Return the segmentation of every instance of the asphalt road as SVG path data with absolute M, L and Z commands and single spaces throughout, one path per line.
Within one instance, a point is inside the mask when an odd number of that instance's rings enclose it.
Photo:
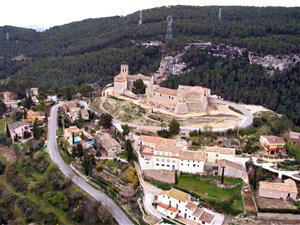
M 104 193 L 93 187 L 84 179 L 75 174 L 71 168 L 64 162 L 59 153 L 57 146 L 56 136 L 57 124 L 57 112 L 60 105 L 58 104 L 52 107 L 50 117 L 48 121 L 48 142 L 47 149 L 53 162 L 57 164 L 62 173 L 71 180 L 78 186 L 83 190 L 89 194 L 95 199 L 103 204 L 107 208 L 118 223 L 123 225 L 134 225 L 129 219 L 117 205 Z

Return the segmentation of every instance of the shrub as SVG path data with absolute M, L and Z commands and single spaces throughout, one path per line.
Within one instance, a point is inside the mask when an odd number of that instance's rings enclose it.
M 169 131 L 165 129 L 157 131 L 157 135 L 163 138 L 169 138 L 171 135 Z

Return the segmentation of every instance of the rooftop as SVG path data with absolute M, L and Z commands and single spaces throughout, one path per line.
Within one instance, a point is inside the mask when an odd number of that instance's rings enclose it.
M 223 154 L 235 155 L 235 148 L 228 148 L 217 146 L 204 146 L 203 150 L 204 149 L 207 152 L 214 152 L 218 153 Z
M 161 203 L 158 204 L 158 205 L 163 208 L 165 209 L 173 212 L 177 212 L 178 210 L 174 207 Z
M 214 215 L 211 214 L 205 211 L 201 214 L 201 215 L 199 219 L 202 221 L 206 222 L 204 223 L 209 223 L 210 224 L 214 218 Z
M 294 132 L 290 131 L 289 134 L 289 138 L 294 139 L 300 139 L 300 133 L 298 132 Z
M 189 202 L 186 206 L 186 208 L 191 209 L 189 210 L 194 211 L 197 207 L 199 205 L 193 202 Z
M 190 195 L 184 192 L 174 188 L 169 189 L 171 190 L 166 190 L 161 192 L 162 195 L 165 195 L 171 197 L 180 201 L 185 202 L 189 200 L 189 197 Z
M 221 166 L 225 166 L 226 168 L 226 166 L 234 168 L 238 170 L 244 170 L 244 169 L 243 165 L 242 165 L 238 163 L 232 162 L 228 160 L 224 159 L 222 159 L 219 161 Z
M 81 128 L 80 130 L 77 126 L 72 126 L 68 128 L 65 128 L 65 132 L 71 133 L 75 132 L 73 133 L 80 132 L 81 132 Z
M 105 134 L 100 137 L 102 147 L 105 149 L 110 149 L 108 148 L 117 147 L 115 146 L 119 147 L 121 146 L 116 140 L 109 135 L 107 134 Z
M 205 160 L 205 156 L 204 152 L 200 151 L 193 151 L 185 150 L 181 150 L 179 155 L 180 159 L 187 160 L 203 161 Z
M 259 189 L 262 189 L 272 191 L 283 192 L 298 193 L 298 190 L 295 181 L 291 179 L 287 179 L 282 183 L 278 183 L 262 181 L 259 182 Z
M 173 96 L 177 96 L 177 90 L 167 88 L 158 86 L 159 87 L 157 87 L 152 91 L 167 95 Z
M 260 137 L 264 138 L 269 144 L 276 144 L 285 145 L 285 142 L 283 138 L 272 135 L 265 135 Z
M 11 129 L 15 129 L 22 126 L 29 126 L 29 123 L 25 122 L 21 122 L 19 121 L 12 123 L 8 124 L 9 131 Z

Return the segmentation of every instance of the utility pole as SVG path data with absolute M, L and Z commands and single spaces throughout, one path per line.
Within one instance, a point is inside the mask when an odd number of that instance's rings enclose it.
M 222 18 L 222 10 L 223 9 L 219 8 L 218 15 L 218 20 L 221 20 Z
M 165 40 L 168 40 L 172 39 L 173 35 L 172 32 L 172 28 L 173 18 L 170 14 L 169 17 L 168 15 L 166 20 L 167 24 L 167 28 L 166 33 Z
M 139 21 L 138 25 L 142 25 L 143 23 L 143 15 L 142 10 L 140 10 L 139 17 Z

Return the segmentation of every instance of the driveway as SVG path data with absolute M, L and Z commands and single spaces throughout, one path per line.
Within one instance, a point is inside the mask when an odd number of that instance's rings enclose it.
M 71 168 L 64 162 L 60 155 L 58 150 L 56 137 L 57 123 L 57 114 L 58 108 L 62 105 L 61 103 L 53 106 L 52 105 L 50 117 L 48 121 L 48 142 L 47 149 L 53 162 L 57 164 L 62 173 L 71 180 L 75 184 L 91 196 L 96 200 L 101 202 L 110 212 L 116 221 L 120 224 L 129 225 L 133 224 L 129 219 L 117 205 L 104 193 L 97 189 L 93 187 L 84 179 L 75 174 Z

